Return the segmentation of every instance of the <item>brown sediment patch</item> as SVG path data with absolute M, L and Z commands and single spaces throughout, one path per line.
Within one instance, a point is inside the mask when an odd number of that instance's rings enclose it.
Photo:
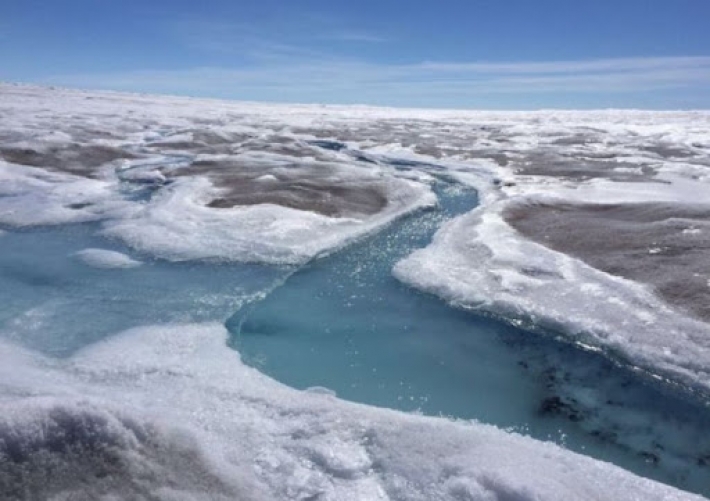
M 665 159 L 672 158 L 686 158 L 693 157 L 694 153 L 687 149 L 678 146 L 658 144 L 659 145 L 646 146 L 639 148 L 645 151 L 653 153 Z
M 320 139 L 328 139 L 343 142 L 362 142 L 373 141 L 379 144 L 393 143 L 406 148 L 412 148 L 415 153 L 437 159 L 449 157 L 465 160 L 487 159 L 492 160 L 500 166 L 507 166 L 511 161 L 511 155 L 509 151 L 481 145 L 476 146 L 480 140 L 488 138 L 490 144 L 490 136 L 498 132 L 498 128 L 482 125 L 472 125 L 459 134 L 452 130 L 450 124 L 435 122 L 396 124 L 378 121 L 375 125 L 337 129 L 297 128 L 293 129 L 293 133 L 307 134 Z M 508 142 L 508 139 L 502 139 L 498 142 Z
M 341 135 L 350 135 L 345 133 L 348 127 L 344 127 L 340 129 L 330 128 L 302 127 L 294 127 L 291 129 L 294 134 L 306 136 L 311 136 L 320 139 L 327 139 L 336 137 L 336 135 L 339 139 Z
M 505 152 L 492 150 L 480 149 L 471 149 L 449 148 L 430 144 L 420 145 L 414 147 L 414 152 L 418 154 L 428 156 L 437 159 L 448 157 L 456 157 L 466 160 L 487 159 L 492 160 L 500 166 L 504 167 L 508 165 L 511 161 L 509 157 Z
M 0 147 L 0 157 L 9 162 L 22 165 L 46 168 L 51 170 L 70 173 L 87 177 L 95 177 L 97 168 L 107 163 L 120 159 L 133 159 L 138 157 L 132 153 L 118 148 L 100 145 L 86 145 L 72 144 L 64 147 L 53 147 L 42 150 L 38 150 L 30 148 Z
M 495 161 L 499 166 L 503 167 L 508 166 L 512 159 L 505 153 L 485 150 L 470 150 L 463 153 L 463 158 L 468 160 L 473 159 L 487 159 Z
M 522 204 L 509 207 L 504 213 L 505 220 L 523 235 L 550 248 L 573 256 L 602 271 L 636 281 L 651 285 L 664 300 L 705 321 L 710 321 L 710 206 L 656 203 L 633 204 Z
M 328 155 L 320 149 L 291 137 L 276 135 L 256 138 L 251 135 L 243 134 L 223 136 L 205 131 L 194 131 L 191 140 L 182 140 L 170 141 L 168 138 L 148 144 L 148 148 L 160 150 L 181 150 L 203 155 L 230 155 L 248 153 L 263 153 L 295 158 L 315 158 L 321 160 L 328 160 Z
M 623 156 L 617 153 L 613 152 L 589 151 L 584 151 L 583 153 L 579 153 L 577 156 L 585 159 L 598 160 L 608 160 L 617 159 Z
M 447 144 L 457 141 L 457 137 L 451 135 L 449 131 L 444 130 L 445 125 L 436 123 L 427 124 L 429 128 L 425 128 L 422 124 L 411 123 L 403 124 L 391 123 L 384 121 L 380 121 L 368 125 L 343 127 L 330 129 L 326 128 L 295 128 L 291 131 L 297 134 L 308 135 L 320 139 L 330 139 L 345 143 L 350 142 L 364 142 L 371 141 L 381 144 L 399 144 L 406 148 L 430 149 L 430 156 L 441 155 L 435 151 L 443 151 L 447 148 L 440 145 L 445 137 Z M 470 145 L 475 136 L 470 134 L 468 141 L 461 139 L 461 146 Z M 458 147 L 459 143 L 453 145 Z
M 253 137 L 247 134 L 220 134 L 207 130 L 188 130 L 175 133 L 180 134 L 190 133 L 192 137 L 190 140 L 170 141 L 169 136 L 162 140 L 152 142 L 146 146 L 152 149 L 160 149 L 183 150 L 203 154 L 227 154 L 235 152 L 241 144 Z
M 388 204 L 386 193 L 380 181 L 372 179 L 356 179 L 340 178 L 335 170 L 326 166 L 293 167 L 289 168 L 256 168 L 245 163 L 235 162 L 200 161 L 193 163 L 190 167 L 173 172 L 176 177 L 200 175 L 207 176 L 215 186 L 224 190 L 220 197 L 211 201 L 208 206 L 215 208 L 230 208 L 236 206 L 263 204 L 269 203 L 300 210 L 310 211 L 333 217 L 356 215 L 371 215 L 379 212 Z
M 117 133 L 121 132 L 125 133 L 125 130 L 121 131 L 107 130 L 103 128 L 72 124 L 64 130 L 65 132 L 71 135 L 74 141 L 84 143 L 98 139 L 117 139 L 122 136 Z
M 283 136 L 271 136 L 266 138 L 252 139 L 241 144 L 239 148 L 239 152 L 267 153 L 296 158 L 314 158 L 326 161 L 329 157 L 322 149 L 306 144 L 292 138 Z
M 148 148 L 162 150 L 187 150 L 185 151 L 203 150 L 208 148 L 207 144 L 195 141 L 157 141 L 159 142 L 154 142 L 147 145 Z M 211 153 L 220 154 L 229 152 L 229 149 L 217 149 Z
M 562 146 L 582 146 L 591 144 L 599 142 L 597 136 L 584 134 L 573 134 L 575 135 L 565 136 L 561 137 L 552 141 L 552 144 Z
M 544 176 L 564 178 L 575 181 L 584 181 L 596 178 L 606 179 L 622 182 L 644 182 L 655 181 L 656 169 L 648 165 L 641 165 L 622 161 L 602 160 L 587 158 L 567 158 L 551 152 L 536 152 L 525 156 L 522 160 L 514 162 L 512 166 L 518 174 L 534 176 Z

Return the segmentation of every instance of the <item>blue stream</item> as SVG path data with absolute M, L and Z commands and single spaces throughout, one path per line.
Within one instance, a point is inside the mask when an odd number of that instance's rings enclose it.
M 710 414 L 704 406 L 660 388 L 598 354 L 586 352 L 567 343 L 516 328 L 497 319 L 454 309 L 438 299 L 405 286 L 391 276 L 393 264 L 414 250 L 426 246 L 443 221 L 472 209 L 477 203 L 474 192 L 443 180 L 436 188 L 441 207 L 398 221 L 383 231 L 336 254 L 313 262 L 296 273 L 266 298 L 236 312 L 227 322 L 235 345 L 246 361 L 278 380 L 297 388 L 326 387 L 345 399 L 420 413 L 478 420 L 547 440 L 554 440 L 574 450 L 615 463 L 636 472 L 687 489 L 710 493 L 710 444 L 703 431 L 710 428 Z
M 27 230 L 12 230 L 0 239 L 0 333 L 33 348 L 54 356 L 64 357 L 91 343 L 128 328 L 162 323 L 223 321 L 251 297 L 269 288 L 289 273 L 290 269 L 241 264 L 223 265 L 204 263 L 171 263 L 139 255 L 117 242 L 98 236 L 99 226 L 93 223 Z M 85 265 L 74 253 L 87 248 L 110 249 L 130 254 L 133 258 L 146 261 L 144 265 L 130 269 L 98 269 Z
M 83 346 L 130 327 L 171 322 L 225 321 L 232 334 L 232 341 L 247 362 L 279 380 L 297 388 L 324 386 L 346 399 L 409 411 L 483 421 L 557 443 L 679 487 L 710 495 L 710 413 L 704 405 L 652 383 L 601 356 L 545 336 L 518 329 L 496 319 L 450 308 L 442 301 L 401 284 L 390 275 L 393 264 L 417 248 L 426 246 L 441 222 L 476 206 L 475 192 L 443 180 L 436 187 L 442 206 L 403 218 L 377 234 L 299 269 L 240 264 L 170 263 L 138 254 L 115 241 L 98 236 L 99 226 L 92 224 L 10 231 L 0 239 L 0 334 L 54 356 L 67 356 Z M 95 269 L 85 265 L 73 253 L 89 247 L 118 250 L 146 262 L 140 268 L 120 270 Z

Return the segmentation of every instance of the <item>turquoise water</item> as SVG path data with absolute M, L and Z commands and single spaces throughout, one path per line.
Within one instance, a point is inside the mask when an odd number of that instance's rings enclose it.
M 0 239 L 0 333 L 34 349 L 56 356 L 67 356 L 86 345 L 128 328 L 154 324 L 217 321 L 223 322 L 248 298 L 270 287 L 289 273 L 288 269 L 240 264 L 222 265 L 206 263 L 170 263 L 138 254 L 117 242 L 97 236 L 98 226 L 90 224 L 23 230 L 11 230 Z M 97 269 L 86 265 L 73 254 L 87 248 L 102 248 L 127 253 L 133 258 L 146 261 L 140 267 L 128 269 Z
M 242 309 L 227 321 L 234 343 L 246 361 L 280 381 L 297 388 L 324 387 L 346 399 L 413 412 L 477 420 L 522 432 L 543 440 L 553 440 L 569 448 L 620 465 L 635 472 L 691 490 L 710 493 L 710 469 L 703 458 L 710 449 L 704 430 L 710 429 L 709 411 L 701 404 L 662 389 L 604 358 L 553 338 L 521 330 L 499 320 L 451 308 L 438 299 L 409 288 L 391 277 L 392 265 L 415 249 L 426 246 L 441 222 L 472 209 L 476 203 L 475 192 L 443 181 L 436 189 L 442 206 L 399 221 L 380 233 L 334 255 L 316 261 L 301 269 L 264 299 Z
M 401 284 L 390 275 L 393 264 L 413 250 L 425 246 L 441 223 L 476 206 L 475 192 L 441 179 L 436 188 L 442 206 L 397 221 L 379 233 L 299 269 L 253 265 L 206 263 L 171 263 L 135 253 L 118 242 L 97 236 L 98 225 L 75 225 L 8 232 L 0 240 L 0 334 L 59 358 L 119 331 L 136 326 L 179 322 L 224 321 L 232 334 L 231 341 L 247 362 L 286 384 L 299 388 L 325 387 L 350 400 L 412 412 L 478 420 L 548 440 L 685 489 L 710 494 L 710 411 L 701 403 L 657 385 L 604 358 L 553 338 L 513 327 L 497 319 L 451 308 L 442 301 Z M 112 270 L 90 268 L 73 254 L 90 247 L 117 250 L 145 262 L 139 268 Z

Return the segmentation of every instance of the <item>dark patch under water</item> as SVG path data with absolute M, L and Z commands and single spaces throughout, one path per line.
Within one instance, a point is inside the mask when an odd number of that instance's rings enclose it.
M 313 140 L 308 142 L 308 144 L 331 151 L 335 151 L 337 152 L 348 148 L 345 144 L 340 142 L 327 140 Z

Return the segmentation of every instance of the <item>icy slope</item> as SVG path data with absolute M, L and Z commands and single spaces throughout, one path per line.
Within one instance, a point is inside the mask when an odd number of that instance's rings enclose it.
M 6 499 L 23 499 L 23 495 L 61 499 L 95 499 L 120 491 L 123 496 L 162 499 L 185 499 L 462 500 L 644 500 L 685 500 L 702 499 L 632 475 L 618 468 L 571 453 L 549 443 L 542 443 L 480 424 L 422 417 L 347 403 L 322 393 L 292 390 L 241 364 L 237 354 L 225 346 L 226 330 L 215 324 L 137 328 L 87 349 L 64 362 L 41 358 L 4 343 L 0 346 L 1 430 L 0 453 L 0 488 Z M 47 476 L 49 464 L 63 475 Z

